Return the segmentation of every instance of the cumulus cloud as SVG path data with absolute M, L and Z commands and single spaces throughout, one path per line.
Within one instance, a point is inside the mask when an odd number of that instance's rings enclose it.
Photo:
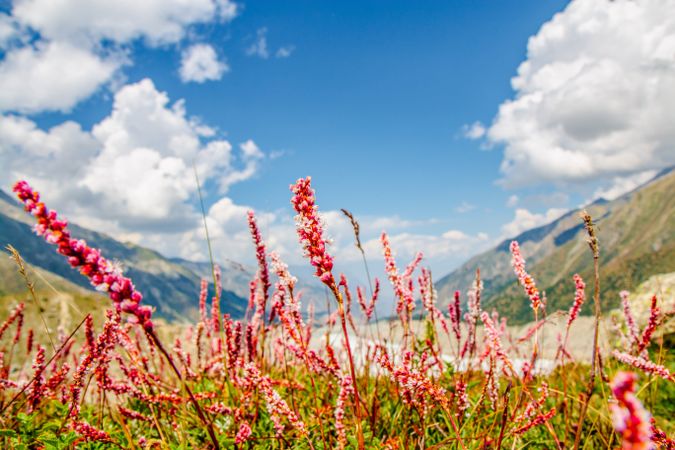
M 487 132 L 488 143 L 504 145 L 504 157 L 501 167 L 504 186 L 515 187 L 544 182 L 583 182 L 631 175 L 675 164 L 675 131 L 671 118 L 675 103 L 675 3 L 668 0 L 618 1 L 576 0 L 543 26 L 528 42 L 527 57 L 512 80 L 515 97 L 502 103 L 492 125 Z
M 40 42 L 35 47 L 29 46 L 10 50 L 0 62 L 0 83 L 3 87 L 0 91 L 0 110 L 11 110 L 23 112 L 36 112 L 44 110 L 68 110 L 78 102 L 94 93 L 100 85 L 110 80 L 114 73 L 124 60 L 118 55 L 105 58 L 95 54 L 88 50 L 63 42 Z
M 183 37 L 187 27 L 191 24 L 210 21 L 217 17 L 222 20 L 231 20 L 237 13 L 236 3 L 225 0 L 192 0 L 187 2 L 183 0 L 154 0 L 111 2 L 107 0 L 19 0 L 14 3 L 12 14 L 21 22 L 38 31 L 44 38 L 56 40 L 83 41 L 97 42 L 101 40 L 110 40 L 119 43 L 125 43 L 135 39 L 142 38 L 152 45 L 156 45 L 176 42 Z
M 131 54 L 130 44 L 139 40 L 150 46 L 174 44 L 182 40 L 193 25 L 200 23 L 229 21 L 237 15 L 237 5 L 229 0 L 157 0 L 112 2 L 105 0 L 18 0 L 13 3 L 11 14 L 0 13 L 0 48 L 6 49 L 0 61 L 0 83 L 3 87 L 0 97 L 0 110 L 28 113 L 55 110 L 67 111 L 108 82 L 113 87 L 117 75 Z M 190 58 L 184 58 L 181 73 L 188 80 L 200 82 L 211 79 L 217 79 L 228 69 L 226 63 L 218 61 L 212 48 L 196 47 Z
M 191 82 L 203 83 L 210 80 L 219 80 L 225 72 L 229 72 L 229 67 L 225 61 L 219 61 L 218 56 L 215 50 L 211 45 L 205 44 L 197 44 L 191 46 L 182 53 L 181 64 L 179 71 L 180 78 L 184 82 Z
M 550 223 L 564 214 L 569 210 L 562 208 L 550 208 L 544 213 L 539 214 L 531 212 L 524 208 L 517 208 L 515 211 L 515 215 L 512 221 L 503 225 L 502 228 L 502 237 L 499 239 L 508 238 L 513 238 L 526 230 Z
M 231 184 L 250 178 L 257 168 L 256 163 L 265 156 L 252 140 L 245 142 L 239 152 L 233 152 L 231 143 L 213 136 L 212 130 L 189 118 L 182 100 L 171 104 L 166 93 L 159 92 L 149 79 L 125 86 L 115 94 L 111 113 L 87 132 L 74 122 L 67 122 L 44 131 L 29 119 L 9 115 L 0 120 L 0 163 L 7 177 L 2 184 L 6 190 L 14 179 L 25 177 L 50 195 L 53 205 L 69 212 L 74 221 L 117 235 L 150 230 L 157 232 L 182 232 L 199 224 L 199 214 L 193 203 L 196 190 L 195 167 L 204 183 L 213 182 L 225 191 Z

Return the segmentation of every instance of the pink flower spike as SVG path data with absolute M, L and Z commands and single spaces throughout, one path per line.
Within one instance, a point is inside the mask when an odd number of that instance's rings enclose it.
M 85 241 L 72 239 L 66 221 L 59 220 L 56 212 L 50 210 L 41 202 L 39 193 L 33 190 L 27 182 L 19 181 L 14 185 L 13 190 L 24 205 L 26 211 L 34 215 L 38 222 L 36 229 L 38 233 L 44 237 L 47 242 L 57 246 L 57 252 L 66 257 L 70 265 L 79 269 L 81 274 L 89 278 L 92 285 L 98 290 L 108 293 L 118 311 L 123 310 L 134 316 L 131 320 L 139 324 L 149 331 L 154 328 L 150 319 L 152 311 L 149 307 L 134 308 L 129 303 L 137 304 L 141 302 L 142 296 L 136 289 L 130 279 L 123 276 L 117 266 L 103 257 L 98 249 L 88 247 Z
M 585 284 L 582 278 L 578 274 L 574 274 L 573 278 L 575 283 L 575 296 L 573 304 L 569 311 L 567 325 L 568 329 L 577 317 L 581 307 L 585 300 Z
M 637 375 L 631 372 L 619 372 L 615 376 L 610 385 L 614 396 L 618 403 L 610 405 L 614 427 L 616 431 L 622 438 L 622 450 L 650 450 L 655 448 L 651 440 L 650 415 L 635 395 Z
M 512 265 L 517 276 L 527 295 L 529 296 L 533 310 L 537 311 L 541 303 L 541 298 L 533 278 L 525 271 L 525 261 L 521 254 L 518 242 L 513 240 L 510 245 L 510 250 L 512 254 Z
M 620 296 L 622 301 L 623 312 L 626 323 L 631 341 L 632 344 L 637 346 L 639 342 L 638 328 L 631 310 L 629 302 L 629 292 L 624 290 L 620 292 Z
M 300 242 L 303 247 L 305 255 L 316 269 L 315 274 L 319 279 L 331 289 L 335 289 L 335 280 L 332 273 L 333 259 L 327 251 L 328 242 L 324 236 L 323 224 L 318 214 L 318 208 L 315 204 L 315 196 L 314 191 L 311 187 L 311 176 L 304 179 L 298 179 L 296 184 L 289 186 L 294 195 L 290 200 L 297 213 L 295 217 L 296 227 Z

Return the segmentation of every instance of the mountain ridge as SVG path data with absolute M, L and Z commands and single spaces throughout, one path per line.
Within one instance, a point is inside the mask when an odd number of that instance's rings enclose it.
M 120 242 L 107 235 L 81 227 L 75 224 L 69 225 L 74 237 L 84 239 L 93 247 L 99 248 L 108 259 L 119 261 L 123 266 L 125 275 L 132 279 L 139 291 L 143 293 L 145 303 L 155 307 L 159 316 L 172 320 L 182 321 L 197 315 L 201 277 L 189 264 L 167 258 L 156 251 L 138 245 Z M 69 266 L 64 258 L 56 252 L 54 248 L 34 233 L 31 218 L 12 197 L 0 190 L 0 243 L 3 247 L 10 244 L 18 250 L 27 263 L 48 272 L 80 287 L 94 292 L 87 279 Z M 239 289 L 235 292 L 226 288 L 222 292 L 221 311 L 236 317 L 243 317 L 248 301 Z M 4 268 L 0 278 L 0 287 L 15 284 L 9 280 L 16 276 Z M 224 279 L 228 279 L 228 274 L 224 274 Z M 213 291 L 212 284 L 210 290 L 211 295 Z
M 611 201 L 599 199 L 582 208 L 570 211 L 552 222 L 523 232 L 514 238 L 504 240 L 491 249 L 473 257 L 460 267 L 437 281 L 436 286 L 441 304 L 447 304 L 455 290 L 466 291 L 470 286 L 478 267 L 481 271 L 481 278 L 484 284 L 483 304 L 486 309 L 494 308 L 517 322 L 531 319 L 531 311 L 511 267 L 509 247 L 510 241 L 517 240 L 527 261 L 527 270 L 536 279 L 539 289 L 546 292 L 549 302 L 549 311 L 568 308 L 573 298 L 574 286 L 570 276 L 578 272 L 589 283 L 592 279 L 592 257 L 587 247 L 584 226 L 577 213 L 586 208 L 596 223 L 600 244 L 601 287 L 602 293 L 601 302 L 606 308 L 618 304 L 618 291 L 625 289 L 631 289 L 655 274 L 675 271 L 675 199 L 675 171 L 669 168 L 662 171 L 649 181 L 633 190 Z

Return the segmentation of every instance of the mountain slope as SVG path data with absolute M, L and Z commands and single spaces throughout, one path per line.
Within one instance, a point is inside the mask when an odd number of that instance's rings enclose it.
M 601 301 L 604 308 L 616 305 L 619 301 L 618 292 L 623 289 L 632 289 L 654 274 L 675 272 L 675 171 L 666 171 L 645 185 L 610 202 L 600 200 L 586 207 L 596 223 L 600 243 Z M 521 249 L 527 260 L 527 269 L 534 277 L 539 288 L 546 292 L 550 311 L 568 308 L 573 298 L 574 286 L 570 276 L 578 272 L 590 286 L 592 278 L 592 258 L 586 242 L 585 232 L 577 209 L 544 226 L 529 230 L 514 238 L 521 244 Z M 516 321 L 531 320 L 531 311 L 522 290 L 518 285 L 510 264 L 509 239 L 490 250 L 473 258 L 462 266 L 436 283 L 440 300 L 447 302 L 455 290 L 466 291 L 475 276 L 475 270 L 479 267 L 484 284 L 483 305 L 488 308 L 494 307 L 501 313 Z
M 106 235 L 71 224 L 70 227 L 74 237 L 85 239 L 89 245 L 99 248 L 108 259 L 119 261 L 124 268 L 125 275 L 131 278 L 137 287 L 143 294 L 145 303 L 157 307 L 158 314 L 168 319 L 182 320 L 196 313 L 199 293 L 200 277 L 188 264 L 181 264 L 181 261 L 173 261 L 152 250 L 140 246 L 120 242 Z M 33 233 L 31 217 L 27 215 L 13 199 L 0 191 L 0 246 L 5 247 L 8 243 L 14 246 L 28 263 L 60 277 L 78 286 L 91 289 L 87 279 L 70 267 L 62 256 L 56 253 L 55 249 Z M 246 300 L 233 292 L 225 289 L 221 303 L 221 311 L 237 317 L 243 315 L 247 304 Z M 0 291 L 6 290 L 14 276 L 7 273 L 7 269 L 3 265 L 0 272 Z

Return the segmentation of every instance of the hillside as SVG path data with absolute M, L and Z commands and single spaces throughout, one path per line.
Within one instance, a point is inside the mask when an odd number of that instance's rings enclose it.
M 675 271 L 675 172 L 669 169 L 639 188 L 612 201 L 599 200 L 586 207 L 596 222 L 600 243 L 600 259 L 603 308 L 615 307 L 619 301 L 618 292 L 623 289 L 632 290 L 653 275 Z M 535 277 L 538 287 L 546 292 L 550 311 L 568 308 L 573 298 L 574 285 L 570 277 L 577 272 L 590 283 L 592 279 L 592 261 L 578 209 L 574 210 L 547 225 L 529 230 L 515 237 L 527 261 L 527 269 Z M 513 273 L 510 262 L 509 244 L 512 239 L 507 239 L 494 248 L 475 257 L 436 283 L 441 301 L 447 303 L 455 290 L 466 292 L 479 267 L 484 284 L 483 305 L 489 308 L 494 307 L 517 323 L 531 319 L 531 310 Z M 589 311 L 587 303 L 582 313 Z
M 157 308 L 158 315 L 170 320 L 185 320 L 196 313 L 201 275 L 190 263 L 180 260 L 173 260 L 166 258 L 157 252 L 134 244 L 122 243 L 104 234 L 99 233 L 71 224 L 70 227 L 74 236 L 85 239 L 91 246 L 99 248 L 108 259 L 119 261 L 124 268 L 125 274 L 131 278 L 144 296 L 144 302 Z M 11 197 L 0 191 L 0 244 L 3 248 L 8 244 L 13 245 L 28 263 L 71 284 L 62 286 L 64 292 L 72 293 L 75 285 L 93 292 L 86 278 L 71 268 L 55 249 L 33 233 L 31 217 L 26 214 Z M 236 293 L 228 289 L 235 282 L 226 284 L 221 303 L 221 310 L 236 317 L 243 315 L 247 304 L 240 288 Z M 7 295 L 25 291 L 25 286 L 17 282 L 14 272 L 4 264 L 0 266 L 0 294 Z M 225 266 L 223 278 L 227 281 L 235 277 L 240 281 L 241 275 L 230 273 L 231 266 Z

